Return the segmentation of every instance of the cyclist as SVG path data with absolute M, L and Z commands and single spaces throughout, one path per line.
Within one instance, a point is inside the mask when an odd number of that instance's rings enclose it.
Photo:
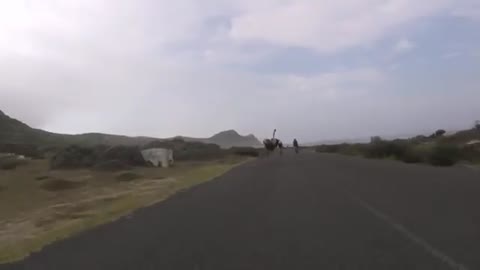
M 295 149 L 295 152 L 298 153 L 299 151 L 299 145 L 297 140 L 296 137 L 293 141 L 293 145 Z

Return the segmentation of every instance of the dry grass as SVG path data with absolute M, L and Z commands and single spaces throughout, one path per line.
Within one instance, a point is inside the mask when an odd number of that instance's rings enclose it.
M 143 176 L 133 172 L 129 171 L 125 172 L 122 172 L 116 175 L 116 179 L 119 181 L 131 181 L 139 179 L 143 177 Z
M 20 259 L 54 241 L 62 239 L 94 226 L 114 220 L 138 208 L 147 206 L 161 201 L 181 190 L 201 183 L 220 175 L 246 159 L 232 158 L 214 162 L 198 162 L 178 163 L 175 167 L 168 169 L 146 168 L 135 168 L 129 171 L 118 173 L 84 170 L 49 171 L 47 161 L 43 160 L 33 161 L 17 170 L 9 171 L 0 171 L 0 187 L 2 187 L 0 199 L 0 263 Z M 119 182 L 119 177 L 124 180 Z

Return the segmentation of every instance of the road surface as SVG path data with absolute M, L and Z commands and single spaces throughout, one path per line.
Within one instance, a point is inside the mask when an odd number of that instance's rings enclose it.
M 137 211 L 130 216 L 49 246 L 20 263 L 0 266 L 0 269 L 83 270 L 159 269 L 164 270 L 207 270 L 354 269 L 409 269 L 435 270 L 450 269 L 480 269 L 480 171 L 464 168 L 436 168 L 423 165 L 409 165 L 392 161 L 382 161 L 304 152 L 298 155 L 292 153 L 258 160 L 238 167 L 219 178 L 181 193 L 162 203 Z

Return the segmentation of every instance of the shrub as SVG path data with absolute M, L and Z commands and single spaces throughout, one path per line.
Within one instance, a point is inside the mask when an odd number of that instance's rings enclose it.
M 62 150 L 62 147 L 57 145 L 43 145 L 45 146 L 40 146 L 38 149 L 39 152 L 42 157 L 50 159 L 52 157 L 57 153 Z
M 13 170 L 17 168 L 18 166 L 26 164 L 26 162 L 25 160 L 21 160 L 14 157 L 8 157 L 4 158 L 0 158 L 0 169 L 5 170 Z
M 407 150 L 408 146 L 406 143 L 399 141 L 379 141 L 370 144 L 366 148 L 366 157 L 371 158 L 383 158 L 394 157 L 400 160 L 404 156 Z
M 364 144 L 351 144 L 343 143 L 345 144 L 325 145 L 317 146 L 315 149 L 316 152 L 331 153 L 338 153 L 348 155 L 362 155 L 366 153 L 366 148 L 368 147 Z
M 176 140 L 169 141 L 165 141 L 155 140 L 153 141 L 148 143 L 143 146 L 142 149 L 161 148 L 174 149 L 175 143 L 179 144 L 183 144 L 186 143 L 182 140 L 183 141 L 174 141 Z
M 477 149 L 473 147 L 464 147 L 460 150 L 461 152 L 461 159 L 475 163 L 478 163 L 480 160 L 480 149 Z
M 339 153 L 347 155 L 363 155 L 366 151 L 366 146 L 363 144 L 344 144 L 342 145 L 341 145 L 338 151 Z
M 256 149 L 252 147 L 232 147 L 230 151 L 235 155 L 242 156 L 255 157 L 259 157 L 260 155 L 260 150 Z
M 99 161 L 119 161 L 132 166 L 146 166 L 146 163 L 142 155 L 139 147 L 135 146 L 113 146 L 108 149 L 102 153 L 99 157 Z
M 317 146 L 315 150 L 316 152 L 331 153 L 338 153 L 341 147 L 341 145 L 340 144 L 337 144 L 333 145 L 323 145 Z
M 159 148 L 173 149 L 174 155 L 175 160 L 185 161 L 198 160 L 207 160 L 223 158 L 229 153 L 228 150 L 221 149 L 218 145 L 214 144 L 210 144 L 198 142 L 188 142 L 181 138 L 175 138 L 168 141 L 161 141 L 159 140 L 153 141 L 143 146 L 142 149 Z
M 324 153 L 325 151 L 325 147 L 324 145 L 321 145 L 317 146 L 313 149 L 315 149 L 315 152 L 320 153 Z
M 38 146 L 31 144 L 25 144 L 5 143 L 0 143 L 0 153 L 12 153 L 17 155 L 21 155 L 32 158 L 42 158 L 42 155 L 38 148 Z
M 398 159 L 406 163 L 420 163 L 424 161 L 424 158 L 420 150 L 412 146 L 410 146 L 406 148 L 402 156 L 397 156 L 397 160 Z
M 61 150 L 53 156 L 50 160 L 50 167 L 53 169 L 65 168 L 68 169 L 87 167 L 93 166 L 97 160 L 97 149 L 90 147 L 85 147 L 74 145 L 65 148 Z
M 126 169 L 130 166 L 145 166 L 146 163 L 141 154 L 139 147 L 131 146 L 117 146 L 111 147 L 100 145 L 92 147 L 87 147 L 72 145 L 61 150 L 51 158 L 50 163 L 52 169 L 70 169 L 94 167 L 100 169 L 112 170 L 121 169 Z
M 428 160 L 430 164 L 437 166 L 451 166 L 455 164 L 459 161 L 461 157 L 461 153 L 459 148 L 457 146 L 450 144 L 441 144 L 437 145 L 433 148 Z
M 443 136 L 446 132 L 445 130 L 441 129 L 437 130 L 435 133 L 435 137 L 439 137 Z
M 374 158 L 378 159 L 387 158 L 393 158 L 408 163 L 417 163 L 426 162 L 436 166 L 452 166 L 460 160 L 466 160 L 472 162 L 476 162 L 480 161 L 480 151 L 472 148 L 460 148 L 451 142 L 444 140 L 439 140 L 437 144 L 428 144 L 420 142 L 427 137 L 421 136 L 408 140 L 384 141 L 377 137 L 373 138 L 371 143 L 367 144 L 349 144 L 323 145 L 315 147 L 316 152 L 337 153 L 352 155 L 363 155 L 368 158 Z
M 213 144 L 207 144 L 196 142 L 189 142 L 184 145 L 182 149 L 176 149 L 174 153 L 174 158 L 177 160 L 208 160 L 217 159 L 225 157 L 229 151 L 221 149 L 219 145 Z
M 419 135 L 414 137 L 410 139 L 409 138 L 410 143 L 417 144 L 424 143 L 429 141 L 429 138 L 426 136 L 423 135 Z

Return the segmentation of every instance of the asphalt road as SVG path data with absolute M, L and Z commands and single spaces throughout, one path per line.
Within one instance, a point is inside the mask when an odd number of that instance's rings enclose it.
M 304 152 L 298 155 L 292 153 L 258 160 L 238 167 L 221 177 L 181 193 L 162 203 L 136 212 L 131 216 L 97 228 L 53 245 L 17 264 L 0 266 L 0 269 L 90 270 L 101 269 L 111 270 L 132 269 L 190 270 L 299 269 L 409 269 L 460 269 L 480 269 L 480 171 L 464 168 L 437 168 L 420 165 L 409 165 L 392 161 L 380 161 Z

